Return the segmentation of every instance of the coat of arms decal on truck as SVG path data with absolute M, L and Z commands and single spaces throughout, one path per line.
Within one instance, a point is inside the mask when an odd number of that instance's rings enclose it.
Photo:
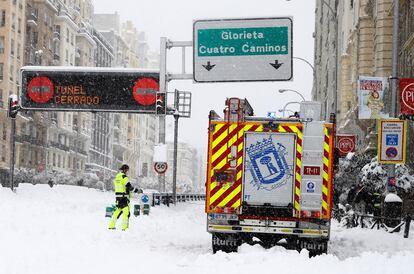
M 258 190 L 263 189 L 269 191 L 283 186 L 287 184 L 293 175 L 292 171 L 293 167 L 288 165 L 286 159 L 288 152 L 285 146 L 280 143 L 274 143 L 271 136 L 269 138 L 265 138 L 261 141 L 259 141 L 255 144 L 251 144 L 246 150 L 249 159 L 246 159 L 246 167 L 252 175 L 253 180 L 249 183 L 255 186 Z

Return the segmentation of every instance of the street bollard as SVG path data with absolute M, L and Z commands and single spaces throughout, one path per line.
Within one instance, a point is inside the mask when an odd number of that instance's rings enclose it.
M 409 215 L 407 215 L 405 221 L 406 221 L 405 223 L 404 238 L 408 238 L 409 237 L 409 233 L 411 220 L 411 216 Z
M 360 222 L 361 220 L 361 228 L 364 228 L 364 216 L 361 215 Z
M 143 214 L 145 215 L 149 215 L 149 213 L 150 209 L 149 204 L 144 204 L 143 207 Z
M 155 205 L 155 193 L 152 193 L 152 207 L 156 206 Z
M 133 213 L 135 217 L 136 217 L 140 215 L 140 205 L 134 205 L 134 212 Z

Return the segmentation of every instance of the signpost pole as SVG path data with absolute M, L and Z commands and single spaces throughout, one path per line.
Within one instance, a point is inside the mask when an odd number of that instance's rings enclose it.
M 179 113 L 178 109 L 179 101 L 179 92 L 176 88 L 174 95 L 174 110 L 175 108 L 174 115 L 175 122 L 174 129 L 174 149 L 173 170 L 173 200 L 174 206 L 176 203 L 176 188 L 177 170 L 177 166 L 178 146 L 178 129 Z
M 398 46 L 399 18 L 399 0 L 393 0 L 393 6 L 394 10 L 393 19 L 393 38 L 392 45 L 393 49 L 392 54 L 392 66 L 391 89 L 392 95 L 391 110 L 391 117 L 396 117 L 396 104 L 398 81 L 398 50 L 399 44 Z M 395 164 L 389 165 L 388 174 L 387 186 L 389 187 L 390 182 L 395 180 Z
M 167 104 L 167 68 L 166 66 L 167 62 L 166 57 L 167 59 L 167 37 L 161 37 L 160 44 L 160 65 L 159 92 L 164 95 L 165 104 Z M 159 144 L 165 144 L 165 137 L 166 119 L 166 115 L 162 114 L 158 116 L 159 118 Z M 160 192 L 165 192 L 165 174 L 159 174 L 158 179 Z
M 10 142 L 10 176 L 9 181 L 10 187 L 13 192 L 14 189 L 14 175 L 15 155 L 15 139 L 16 123 L 16 119 L 12 117 L 11 122 Z

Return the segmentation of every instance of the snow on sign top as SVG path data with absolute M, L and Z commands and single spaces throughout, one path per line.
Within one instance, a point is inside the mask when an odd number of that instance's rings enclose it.
M 291 81 L 293 76 L 292 61 L 292 29 L 293 21 L 291 17 L 281 17 L 279 18 L 222 19 L 214 20 L 198 20 L 194 22 L 193 31 L 193 52 L 194 56 L 193 71 L 194 82 L 228 82 L 251 81 Z

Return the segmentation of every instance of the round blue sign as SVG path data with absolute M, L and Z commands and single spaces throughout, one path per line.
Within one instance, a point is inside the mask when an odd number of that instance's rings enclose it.
M 146 194 L 142 195 L 141 199 L 143 203 L 148 203 L 149 202 L 149 198 L 148 195 L 144 195 Z
M 387 157 L 391 158 L 395 158 L 398 154 L 398 152 L 397 148 L 393 147 L 389 147 L 386 151 L 386 153 Z
M 307 192 L 309 193 L 313 193 L 315 190 L 315 183 L 311 181 L 307 183 Z

